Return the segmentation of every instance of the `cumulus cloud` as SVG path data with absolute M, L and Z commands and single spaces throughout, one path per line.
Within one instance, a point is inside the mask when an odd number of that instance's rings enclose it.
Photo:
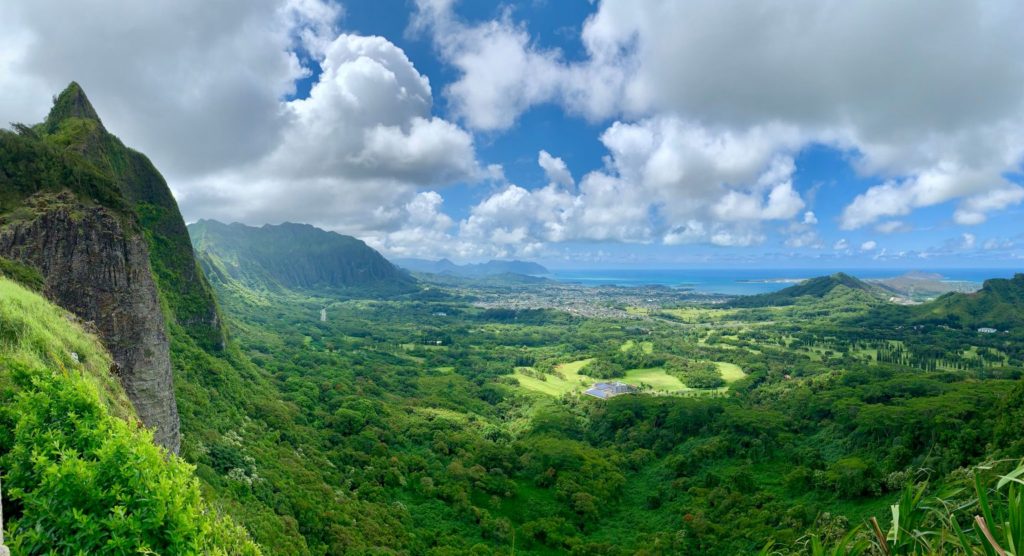
M 963 233 L 961 237 L 961 249 L 974 249 L 976 242 L 976 235 L 969 233 Z
M 972 225 L 1019 198 L 1004 174 L 1018 170 L 1024 157 L 1024 66 L 1023 5 L 1012 0 L 983 3 L 958 3 L 939 11 L 927 0 L 864 3 L 811 0 L 767 3 L 754 10 L 741 1 L 602 0 L 579 34 L 586 54 L 579 60 L 567 60 L 561 51 L 540 46 L 508 11 L 496 20 L 474 23 L 463 22 L 453 11 L 453 1 L 419 0 L 415 28 L 429 31 L 442 57 L 458 70 L 461 77 L 445 91 L 457 113 L 471 127 L 488 130 L 509 128 L 520 114 L 538 104 L 553 103 L 595 121 L 673 116 L 696 122 L 711 136 L 773 126 L 795 130 L 801 146 L 819 142 L 849 152 L 859 173 L 880 181 L 848 205 L 839 222 L 846 230 L 909 214 L 919 208 L 959 200 L 955 222 Z M 751 213 L 756 208 L 751 199 L 733 198 L 734 205 Z M 786 153 L 794 147 L 781 139 L 768 148 Z
M 544 171 L 547 178 L 550 183 L 566 186 L 572 186 L 575 182 L 565 162 L 560 158 L 553 156 L 545 150 L 540 150 L 538 157 L 538 163 Z
M 460 179 L 477 180 L 488 174 L 479 168 L 471 135 L 452 123 L 430 115 L 432 98 L 428 80 L 418 73 L 402 50 L 383 38 L 342 34 L 322 47 L 321 74 L 307 98 L 288 102 L 283 106 L 289 118 L 278 147 L 250 166 L 205 177 L 182 188 L 180 202 L 187 213 L 254 222 L 299 219 L 332 229 L 367 236 L 393 251 L 400 252 L 399 239 L 429 243 L 453 224 L 447 216 L 436 212 L 442 201 L 437 192 L 420 192 L 421 187 L 442 185 Z
M 842 238 L 837 240 L 833 246 L 833 249 L 838 251 L 845 250 L 849 248 L 849 244 L 846 238 Z
M 798 248 L 810 248 L 819 249 L 823 247 L 823 243 L 815 227 L 818 221 L 815 215 L 812 211 L 805 212 L 801 221 L 793 221 L 788 225 L 782 228 L 782 232 L 786 237 L 784 243 L 787 247 Z
M 987 213 L 1021 203 L 1024 198 L 1024 187 L 1009 185 L 1003 188 L 993 190 L 970 197 L 960 204 L 954 214 L 954 219 L 958 224 L 967 225 L 974 225 L 982 223 L 987 219 Z
M 318 0 L 228 0 L 214 4 L 200 0 L 161 0 L 143 3 L 116 1 L 72 2 L 16 0 L 0 3 L 0 87 L 4 92 L 4 102 L 0 104 L 0 121 L 38 121 L 47 113 L 50 97 L 74 79 L 81 83 L 110 129 L 115 130 L 127 143 L 145 151 L 173 177 L 195 175 L 259 158 L 278 144 L 288 116 L 279 99 L 295 91 L 295 80 L 307 74 L 295 52 L 300 49 L 316 49 L 316 45 L 329 37 L 341 12 L 336 5 Z
M 949 203 L 957 225 L 981 224 L 994 212 L 1024 202 L 1018 176 L 1024 159 L 1024 70 L 1023 5 L 1012 0 L 954 4 L 937 11 L 929 0 L 863 3 L 828 0 L 773 2 L 754 8 L 734 0 L 601 0 L 579 30 L 580 55 L 543 46 L 509 7 L 492 20 L 467 21 L 455 14 L 455 0 L 417 0 L 410 31 L 426 36 L 457 77 L 443 89 L 449 113 L 436 114 L 433 88 L 400 48 L 383 38 L 340 34 L 343 10 L 328 0 L 228 0 L 217 2 L 155 0 L 140 7 L 118 0 L 81 3 L 17 0 L 0 4 L 0 121 L 38 121 L 45 113 L 49 96 L 74 78 L 82 83 L 110 128 L 151 157 L 168 176 L 186 215 L 259 223 L 292 219 L 360 235 L 391 253 L 423 254 L 436 246 L 467 256 L 537 253 L 554 242 L 601 241 L 742 246 L 764 243 L 773 229 L 790 248 L 820 248 L 812 196 L 793 186 L 799 152 L 820 143 L 841 151 L 872 187 L 856 193 L 837 221 L 844 230 L 870 227 L 886 234 L 906 229 L 906 218 L 919 208 Z M 606 154 L 602 167 L 570 169 L 564 160 L 544 150 L 537 153 L 546 184 L 508 184 L 500 165 L 479 162 L 472 132 L 508 130 L 526 110 L 547 102 L 596 123 Z M 494 189 L 459 222 L 444 213 L 443 186 L 460 181 L 485 182 Z M 292 100 L 297 79 L 318 73 L 307 98 Z
M 874 240 L 870 240 L 862 243 L 860 247 L 861 251 L 872 251 L 877 248 L 877 244 Z
M 460 180 L 474 181 L 500 175 L 500 165 L 481 170 L 471 134 L 455 124 L 432 115 L 433 95 L 428 79 L 417 71 L 404 52 L 386 39 L 339 33 L 342 7 L 326 0 L 229 0 L 213 4 L 191 0 L 150 2 L 144 6 L 113 0 L 71 4 L 43 0 L 6 2 L 0 5 L 0 84 L 6 96 L 0 114 L 7 121 L 39 121 L 48 109 L 48 98 L 74 78 L 82 84 L 109 128 L 134 147 L 146 152 L 166 174 L 187 219 L 206 217 L 257 223 L 297 220 L 364 236 L 396 251 L 403 238 L 421 243 L 435 240 L 455 223 L 438 211 L 442 200 L 433 189 Z M 290 100 L 298 79 L 310 76 L 314 64 L 319 74 L 305 98 Z
M 874 229 L 880 233 L 887 234 L 910 231 L 913 228 L 908 224 L 900 220 L 888 220 L 877 224 Z
M 528 247 L 538 243 L 577 240 L 631 242 L 662 242 L 666 244 L 703 243 L 724 246 L 746 246 L 765 241 L 762 225 L 766 221 L 815 220 L 813 213 L 803 214 L 805 203 L 792 185 L 793 157 L 779 153 L 778 146 L 798 144 L 791 130 L 769 126 L 740 133 L 712 133 L 697 124 L 666 116 L 632 123 L 615 123 L 602 134 L 601 140 L 608 151 L 605 168 L 585 174 L 575 189 L 566 164 L 542 151 L 538 161 L 548 176 L 549 185 L 533 190 L 510 184 L 476 206 L 461 227 L 462 237 L 502 244 L 521 242 Z

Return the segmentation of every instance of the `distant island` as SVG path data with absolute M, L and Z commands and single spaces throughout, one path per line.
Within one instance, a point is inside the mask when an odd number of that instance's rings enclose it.
M 791 284 L 798 284 L 809 279 L 806 278 L 773 278 L 771 279 L 744 279 L 736 280 L 737 283 L 761 283 L 774 284 L 778 283 Z
M 878 287 L 897 298 L 913 302 L 920 302 L 936 298 L 944 294 L 953 292 L 968 293 L 981 289 L 981 284 L 974 282 L 966 281 L 950 280 L 941 274 L 933 272 L 912 271 L 892 278 L 876 279 L 869 279 L 868 282 Z

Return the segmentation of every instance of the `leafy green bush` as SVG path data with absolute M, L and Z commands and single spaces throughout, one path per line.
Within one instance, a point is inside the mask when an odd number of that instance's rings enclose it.
M 625 370 L 622 365 L 615 362 L 604 359 L 596 359 L 580 369 L 579 374 L 588 376 L 599 379 L 605 379 L 625 377 Z
M 817 522 L 814 533 L 801 540 L 790 550 L 777 550 L 770 541 L 759 554 L 766 556 L 799 553 L 817 556 L 838 555 L 880 554 L 887 556 L 957 554 L 976 554 L 1010 556 L 1021 553 L 1024 543 L 1024 496 L 1021 489 L 1024 464 L 1004 475 L 993 472 L 1006 461 L 985 464 L 971 469 L 962 469 L 955 473 L 932 496 L 925 496 L 929 489 L 929 483 L 908 483 L 896 503 L 890 506 L 891 519 L 887 528 L 874 516 L 863 524 L 850 530 L 841 539 L 835 535 L 829 540 Z
M 44 281 L 42 274 L 36 269 L 27 265 L 1 257 L 0 258 L 0 276 L 9 278 L 29 288 L 38 291 L 43 289 Z
M 16 554 L 260 554 L 260 550 L 232 520 L 216 515 L 202 500 L 192 466 L 154 446 L 150 432 L 112 414 L 100 393 L 101 389 L 114 390 L 110 382 L 97 376 L 108 368 L 109 359 L 96 343 L 45 300 L 5 280 L 0 280 L 0 455 L 0 465 L 6 473 L 3 483 L 11 547 Z M 116 401 L 124 396 L 108 392 L 105 396 Z M 124 412 L 125 407 L 114 404 L 115 411 Z

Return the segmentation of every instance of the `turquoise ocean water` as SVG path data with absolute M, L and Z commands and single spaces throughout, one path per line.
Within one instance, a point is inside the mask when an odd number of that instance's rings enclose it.
M 736 295 L 748 295 L 775 291 L 790 286 L 796 280 L 842 272 L 864 279 L 895 277 L 914 270 L 922 272 L 941 274 L 946 280 L 982 283 L 987 278 L 1010 278 L 1017 272 L 1024 272 L 1024 269 L 969 269 L 571 269 L 553 270 L 548 277 L 563 282 L 594 286 L 601 285 L 633 286 L 654 285 L 689 288 L 702 292 Z

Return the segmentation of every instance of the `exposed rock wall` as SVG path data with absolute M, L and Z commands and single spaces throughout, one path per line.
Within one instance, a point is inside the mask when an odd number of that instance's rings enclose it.
M 40 270 L 46 278 L 45 293 L 52 300 L 97 327 L 117 366 L 116 371 L 143 424 L 154 429 L 155 441 L 176 453 L 180 444 L 180 426 L 173 386 L 168 337 L 155 283 L 151 271 L 147 243 L 141 233 L 108 208 L 84 206 L 69 193 L 37 199 L 29 203 L 33 216 L 10 223 L 0 231 L 0 256 L 27 262 Z

